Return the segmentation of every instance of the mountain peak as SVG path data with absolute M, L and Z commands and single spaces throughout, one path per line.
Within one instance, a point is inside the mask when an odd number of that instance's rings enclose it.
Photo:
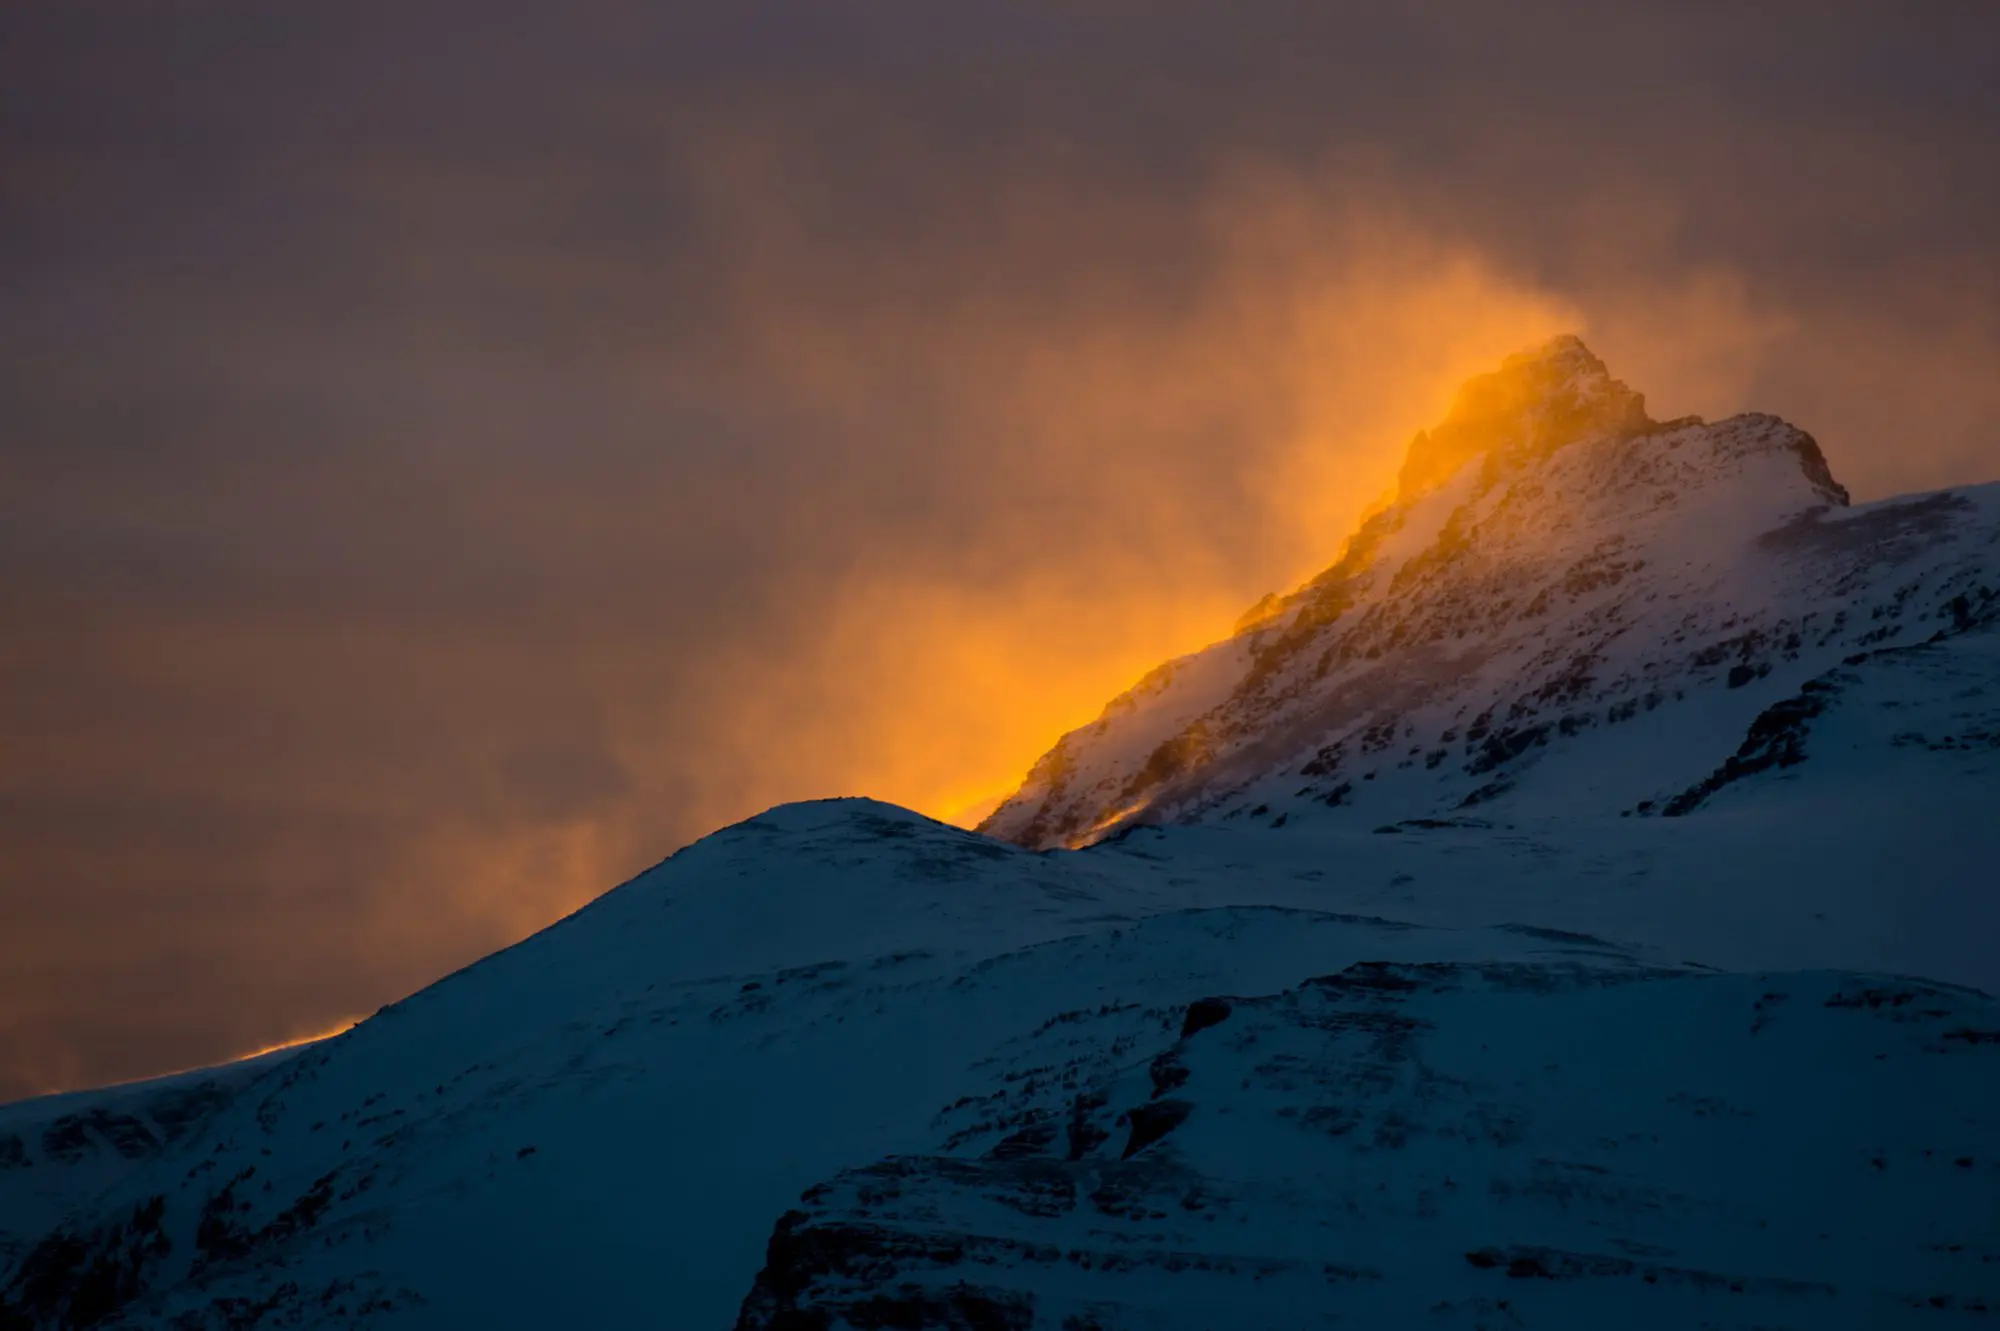
M 1898 634 L 1963 630 L 1987 572 L 1981 542 L 2000 538 L 1982 505 L 1939 496 L 1879 514 L 1852 509 L 1812 436 L 1775 416 L 1749 412 L 1711 423 L 1692 416 L 1659 423 L 1579 338 L 1565 335 L 1518 354 L 1463 384 L 1443 421 L 1411 442 L 1395 499 L 1362 522 L 1333 565 L 1288 594 L 1265 597 L 1225 640 L 1155 670 L 1090 724 L 1061 738 L 980 829 L 1031 848 L 1087 845 L 1133 825 L 1241 819 L 1281 827 L 1303 818 L 1375 820 L 1503 817 L 1536 781 L 1562 791 L 1568 750 L 1588 751 L 1587 735 L 1666 709 L 1680 728 L 1750 726 L 1775 687 L 1802 685 Z M 1682 808 L 1707 778 L 1670 788 L 1642 770 L 1590 789 L 1599 811 L 1636 816 Z M 1755 729 L 1708 736 L 1725 750 L 1755 741 Z
M 1468 461 L 1485 455 L 1496 468 L 1536 459 L 1587 436 L 1631 434 L 1651 427 L 1642 395 L 1611 375 L 1604 364 L 1576 334 L 1562 334 L 1528 350 L 1507 357 L 1496 370 L 1471 378 L 1460 387 L 1443 422 L 1413 438 L 1398 477 L 1397 500 L 1405 504 L 1443 483 Z

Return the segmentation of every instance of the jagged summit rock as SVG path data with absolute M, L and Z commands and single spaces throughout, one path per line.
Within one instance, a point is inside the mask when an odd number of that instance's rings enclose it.
M 1644 395 L 1617 378 L 1577 335 L 1565 334 L 1506 358 L 1496 370 L 1474 377 L 1460 387 L 1444 420 L 1413 438 L 1399 472 L 1394 503 L 1404 506 L 1418 501 L 1476 459 L 1481 464 L 1475 488 L 1482 491 L 1544 463 L 1562 449 L 1579 443 L 1661 435 L 1708 425 L 1693 414 L 1662 422 L 1647 416 Z M 1737 423 L 1772 422 L 1783 429 L 1755 433 L 1756 442 L 1796 457 L 1799 469 L 1821 501 L 1846 506 L 1849 492 L 1836 481 L 1816 441 L 1802 430 L 1763 413 L 1745 413 L 1713 428 L 1725 428 Z
M 1811 435 L 1766 413 L 1659 421 L 1578 337 L 1564 336 L 1516 356 L 1464 385 L 1444 421 L 1412 440 L 1393 501 L 1361 523 L 1333 566 L 1287 595 L 1264 598 L 1225 641 L 1161 667 L 1048 752 L 981 830 L 1032 848 L 1085 846 L 1130 826 L 1259 818 L 1277 826 L 1332 810 L 1381 823 L 1517 810 L 1538 784 L 1543 802 L 1616 815 L 1688 810 L 1687 792 L 1728 765 L 1760 714 L 1855 653 L 1985 623 L 1994 616 L 1996 495 L 1992 486 L 1853 508 Z M 1694 771 L 1631 763 L 1577 790 L 1563 775 L 1572 740 L 1662 710 L 1679 711 L 1674 751 L 1701 735 Z
M 1465 464 L 1477 458 L 1491 458 L 1496 475 L 1502 466 L 1545 456 L 1558 448 L 1587 437 L 1624 435 L 1643 431 L 1654 424 L 1644 411 L 1644 397 L 1614 377 L 1578 336 L 1569 333 L 1506 359 L 1497 370 L 1475 377 L 1462 385 L 1446 418 L 1431 430 L 1420 432 L 1411 443 L 1398 476 L 1396 501 L 1408 504 L 1446 481 Z

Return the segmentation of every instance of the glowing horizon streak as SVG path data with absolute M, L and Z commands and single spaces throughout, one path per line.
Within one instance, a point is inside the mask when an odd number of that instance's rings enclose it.
M 223 1060 L 219 1067 L 247 1061 L 275 1053 L 325 1041 L 346 1033 L 359 1025 L 365 1017 L 355 1016 L 342 1019 L 339 1023 L 313 1034 L 294 1037 L 264 1046 L 249 1052 L 231 1056 Z

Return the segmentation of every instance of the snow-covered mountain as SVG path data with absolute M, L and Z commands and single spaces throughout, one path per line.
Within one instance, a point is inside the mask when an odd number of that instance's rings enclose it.
M 405 999 L 335 1040 L 208 1072 L 0 1107 L 0 1331 L 84 1327 L 1256 1328 L 1337 1327 L 1960 1327 L 2000 1319 L 2000 806 L 2000 486 L 1850 508 L 1809 438 L 1771 418 L 1657 424 L 1577 341 L 1559 341 L 1469 385 L 1448 422 L 1413 445 L 1398 500 L 1362 528 L 1331 572 L 1259 608 L 1235 638 L 1164 669 L 1056 748 L 978 836 L 866 799 L 785 806 L 707 837 L 553 927 Z
M 1577 338 L 1560 338 L 1466 384 L 1445 423 L 1412 442 L 1394 501 L 1363 524 L 1334 566 L 1288 596 L 1265 598 L 1230 639 L 1156 670 L 1086 727 L 1063 737 L 981 830 L 1031 847 L 1084 846 L 1136 823 L 1342 819 L 1512 818 L 1541 809 L 1648 816 L 1684 815 L 1745 774 L 1797 761 L 1809 727 L 1856 680 L 1900 667 L 1867 665 L 1908 647 L 1941 645 L 2000 620 L 2000 486 L 1991 485 L 1851 507 L 1812 437 L 1768 415 L 1658 422 Z M 1995 733 L 1992 708 L 1969 718 L 1938 717 L 1925 743 Z

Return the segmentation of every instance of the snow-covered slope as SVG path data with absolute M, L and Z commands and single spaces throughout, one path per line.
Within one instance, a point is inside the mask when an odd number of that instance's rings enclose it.
M 1183 993 L 1272 990 L 1379 953 L 1383 931 L 1334 917 L 1287 912 L 1176 911 L 1171 886 L 1123 861 L 1102 874 L 1086 861 L 1038 857 L 866 801 L 784 808 L 715 835 L 561 924 L 287 1060 L 214 1103 L 177 1148 L 142 1159 L 110 1188 L 74 1197 L 79 1212 L 15 1266 L 4 1304 L 33 1325 L 85 1324 L 75 1310 L 120 1307 L 132 1324 L 227 1325 L 250 1314 L 317 1325 L 370 1325 L 407 1313 L 410 1325 L 632 1325 L 667 1301 L 691 1326 L 726 1326 L 752 1283 L 772 1221 L 823 1175 L 920 1143 L 990 1049 L 1074 1010 L 1110 1003 L 1169 1006 Z M 1442 931 L 1419 955 L 1453 957 L 1534 951 L 1541 943 L 1507 934 L 1471 942 Z M 1140 941 L 1122 931 L 1156 916 Z M 46 1119 L 33 1101 L 10 1114 Z
M 1400 501 L 1368 524 L 1328 576 L 1259 608 L 1237 638 L 1165 668 L 1054 752 L 982 837 L 865 799 L 785 806 L 709 836 L 557 925 L 386 1009 L 343 1036 L 247 1065 L 0 1107 L 0 1331 L 84 1327 L 1284 1328 L 1314 1326 L 1976 1327 L 2000 1307 L 2000 823 L 2000 635 L 1994 486 L 1850 509 L 1808 439 L 1769 418 L 1661 426 L 1574 341 L 1561 341 L 1469 386 L 1451 420 L 1413 446 Z
M 237 1084 L 220 1078 L 165 1148 L 132 1155 L 117 1177 L 48 1175 L 42 1156 L 0 1178 L 0 1212 L 69 1180 L 68 1218 L 13 1264 L 0 1297 L 24 1326 L 87 1325 L 77 1307 L 112 1312 L 105 1325 L 731 1325 L 778 1325 L 769 1247 L 777 1218 L 803 1206 L 812 1225 L 912 1225 L 912 1210 L 860 1218 L 847 1211 L 870 1172 L 933 1156 L 987 1169 L 1001 1142 L 1088 1092 L 1103 1140 L 1067 1168 L 1088 1198 L 1121 1176 L 1130 1120 L 1195 1005 L 1216 996 L 1291 1031 L 1231 1053 L 1242 1074 L 1190 1060 L 1187 1125 L 1135 1157 L 1140 1193 L 1201 1177 L 1238 1229 L 1165 1234 L 1142 1211 L 1108 1222 L 1091 1206 L 1054 1215 L 1036 1243 L 1074 1248 L 1090 1228 L 1103 1272 L 1138 1250 L 1231 1255 L 1248 1321 L 1156 1318 L 1160 1298 L 1212 1311 L 1230 1281 L 1181 1297 L 1173 1283 L 1047 1284 L 1037 1264 L 939 1276 L 1067 1307 L 1102 1305 L 1098 1325 L 1291 1325 L 1265 1297 L 1328 1312 L 1404 1308 L 1443 1263 L 1462 1310 L 1523 1298 L 1465 1253 L 1650 1264 L 1583 1282 L 1617 1305 L 1661 1270 L 1679 1300 L 1715 1281 L 1751 1281 L 1732 1316 L 1823 1325 L 1897 1325 L 1905 1297 L 1992 1304 L 2000 1235 L 1975 1204 L 2000 1193 L 1989 1112 L 2000 1077 L 2000 1006 L 1970 990 L 1844 975 L 1715 975 L 1709 965 L 1915 969 L 2000 984 L 1993 903 L 1912 900 L 1901 878 L 1839 871 L 1884 842 L 1884 823 L 1824 826 L 1822 859 L 1789 871 L 1802 837 L 1775 842 L 1751 782 L 1742 817 L 1604 820 L 1571 829 L 1147 829 L 1090 851 L 1037 856 L 866 800 L 787 806 L 704 840 L 562 923 Z M 1375 1101 L 1366 1068 L 1295 1007 L 1342 988 L 1308 980 L 1380 964 L 1449 968 L 1410 1012 L 1425 1033 Z M 991 1180 L 970 1176 L 922 1204 L 930 1243 L 1019 1241 L 1039 1220 L 995 1208 Z M 1819 1247 L 1749 1252 L 1704 1216 L 1784 1229 L 1797 1215 L 1781 1198 L 1846 1187 L 1865 1180 Z M 1275 1238 L 1298 1212 L 1350 1216 L 1317 1239 L 1315 1263 L 1375 1271 L 1362 1283 L 1296 1283 L 1298 1246 Z M 1558 1206 L 1550 1172 L 1612 1169 L 1595 1142 L 1632 1133 L 1602 1199 Z M 1307 1135 L 1314 1152 L 1270 1156 L 1270 1132 L 1320 1122 L 1355 1095 L 1366 1136 Z M 68 1120 L 93 1108 L 88 1095 L 12 1106 L 0 1124 Z M 1524 1136 L 1459 1141 L 1474 1104 L 1521 1119 Z M 1709 1163 L 1720 1142 L 1767 1165 L 1739 1194 Z M 1873 990 L 1917 993 L 1871 1019 L 1828 998 Z M 1783 993 L 1796 1023 L 1747 1038 L 1764 993 Z M 1372 1146 L 1381 1115 L 1405 1115 L 1416 1154 Z M 1600 972 L 1645 991 L 1632 1013 L 1600 1006 Z M 792 1304 L 875 1297 L 843 1281 L 795 1289 Z M 1579 1306 L 1553 1293 L 1523 1325 L 1567 1325 Z M 1407 1170 L 1409 1185 L 1353 1212 L 1349 1195 Z M 1905 835 L 1938 840 L 1963 810 L 1943 807 Z M 1742 872 L 1709 886 L 1695 869 L 1741 852 Z M 1596 920 L 1619 942 L 1522 922 Z M 1475 1204 L 1417 1207 L 1450 1177 Z M 119 1111 L 150 1122 L 145 1087 L 125 1087 Z M 1860 1244 L 1885 1253 L 1866 1280 L 1849 1270 Z M 1292 1060 L 1290 1100 L 1257 1068 Z M 1558 1062 L 1589 1075 L 1548 1076 L 1548 1050 L 1581 1038 Z M 1396 1262 L 1355 1233 L 1400 1234 Z M 1888 1182 L 1858 1171 L 1883 1150 L 1895 1157 Z M 1836 1292 L 1769 1303 L 1801 1280 Z M 1663 1188 L 1675 1199 L 1657 1224 L 1644 1198 Z M 1516 978 L 1475 1002 L 1495 964 Z M 1277 1284 L 1247 1277 L 1272 1262 L 1293 1273 Z M 1687 1303 L 1666 1300 L 1655 1323 L 1672 1326 Z M 1993 833 L 1973 833 L 1967 853 L 1993 853 Z M 1773 1050 L 1783 1077 L 1749 1074 Z M 1904 744 L 1911 761 L 1955 757 Z
M 19 1259 L 77 1200 L 95 1194 L 186 1141 L 219 1105 L 282 1058 L 272 1055 L 214 1069 L 99 1090 L 49 1096 L 0 1108 L 0 1199 L 0 1270 Z
M 1563 337 L 1467 385 L 1447 422 L 1413 442 L 1396 502 L 1366 522 L 1335 566 L 1289 596 L 1260 604 L 1236 636 L 1149 678 L 1091 725 L 1064 737 L 981 830 L 1032 847 L 1087 845 L 1132 824 L 1339 817 L 1372 823 L 1465 816 L 1513 818 L 1543 807 L 1574 813 L 1684 814 L 1700 803 L 1687 795 L 1747 744 L 1803 707 L 1798 698 L 1861 654 L 1946 639 L 2000 621 L 2000 486 L 1989 485 L 1851 508 L 1810 436 L 1768 415 L 1656 423 L 1579 340 Z
M 1991 1303 L 2000 1241 L 1975 1209 L 2000 1186 L 1989 1113 L 2000 1077 L 2000 1007 L 1972 991 L 1843 975 L 1716 975 L 1693 963 L 1655 894 L 1623 882 L 1668 823 L 1611 822 L 1566 865 L 1533 836 L 1456 828 L 1392 835 L 1224 829 L 1142 833 L 1083 854 L 1034 855 L 863 800 L 785 807 L 709 838 L 550 930 L 213 1094 L 176 1140 L 73 1194 L 67 1219 L 15 1262 L 0 1295 L 20 1326 L 155 1326 L 671 1326 L 786 1325 L 772 1301 L 792 1277 L 767 1269 L 778 1219 L 804 1206 L 811 1225 L 853 1226 L 866 1178 L 919 1156 L 968 1164 L 1066 1154 L 1072 1104 L 1089 1096 L 1084 1197 L 1130 1176 L 1134 1210 L 1113 1223 L 1089 1207 L 1052 1216 L 1039 1244 L 1068 1248 L 1101 1227 L 1099 1272 L 1142 1249 L 1238 1257 L 1244 1321 L 1209 1316 L 1232 1283 L 1046 1286 L 1035 1265 L 951 1276 L 1063 1307 L 1103 1305 L 1100 1325 L 1309 1325 L 1306 1311 L 1405 1307 L 1443 1265 L 1463 1306 L 1510 1297 L 1505 1278 L 1465 1259 L 1475 1249 L 1563 1262 L 1647 1255 L 1685 1296 L 1709 1279 L 1831 1284 L 1856 1325 L 1892 1325 L 1905 1297 Z M 1811 928 L 1818 892 L 1781 878 L 1763 886 L 1765 934 L 1730 938 L 1730 960 L 1761 967 L 1841 966 L 1878 955 L 1867 920 Z M 1824 1245 L 1739 1252 L 1730 1226 L 1704 1239 L 1706 1216 L 1789 1225 L 1781 1193 L 1874 1178 L 1861 1150 L 1891 1153 L 1894 1175 L 1856 1194 Z M 1040 1221 L 994 1202 L 976 1176 L 868 1225 L 930 1216 L 927 1243 L 1018 1239 Z M 1554 876 L 1624 904 L 1620 944 L 1504 920 Z M 1375 974 L 1429 976 L 1401 1014 L 1422 1037 L 1373 1072 L 1341 1040 L 1373 1041 Z M 1122 1170 L 1135 1107 L 1144 1123 L 1164 1054 L 1186 1061 L 1188 1118 Z M 1297 1214 L 1322 1215 L 1313 1263 L 1377 1272 L 1361 1284 L 1251 1280 L 1269 1262 L 1293 1271 L 1303 1239 L 1278 1239 Z M 1709 1103 L 1725 1104 L 1728 1150 L 1766 1159 L 1756 1185 L 1736 1194 L 1714 1165 Z M 1550 1176 L 1596 1164 L 1624 1202 L 1578 1202 L 1562 1224 Z M 1143 1199 L 1200 1177 L 1231 1229 Z M 785 1295 L 799 1307 L 873 1297 L 842 1280 Z M 1220 996 L 1238 1016 L 1179 1043 L 1191 1011 Z M 1795 1023 L 1748 1036 L 1761 1011 L 1782 1000 Z M 1306 1153 L 1272 1155 L 1275 1128 L 1308 1132 Z M 1871 990 L 1891 994 L 1881 1012 L 1826 1001 Z M 1886 1254 L 1865 1281 L 1845 1268 L 1867 1244 Z M 1060 1124 L 1055 1147 L 1026 1151 L 1045 1112 Z M 1154 1318 L 1163 1298 L 1207 1311 L 1179 1323 Z M 1388 1121 L 1403 1121 L 1411 1152 L 1375 1144 Z M 5 1110 L 14 1121 L 48 1121 L 47 1101 Z M 1462 1137 L 1477 1114 L 1520 1129 Z M 1599 1139 L 1635 1135 L 1614 1170 Z M 1674 1202 L 1655 1224 L 1643 1196 L 1665 1189 Z M 1777 1315 L 1761 1296 L 1739 1301 L 1743 1318 Z M 1574 1305 L 1556 1298 L 1541 1325 L 1565 1325 Z M 143 1118 L 143 1088 L 123 1088 L 121 1105 Z M 1341 1113 L 1367 1125 L 1360 1138 L 1334 1131 Z M 1913 1232 L 1911 1210 L 1927 1198 L 1936 1214 Z M 1397 1237 L 1398 1261 L 1360 1231 Z M 978 1325 L 937 1317 L 871 1325 Z M 1167 1233 L 1151 1211 L 1202 1230 Z
M 1809 973 L 1765 976 L 1639 970 L 1574 945 L 1565 956 L 1533 962 L 1364 964 L 1259 998 L 1211 997 L 1174 1012 L 1088 1011 L 1003 1050 L 964 1107 L 942 1117 L 931 1147 L 838 1174 L 780 1221 L 738 1328 L 847 1325 L 1139 1328 L 1374 1326 L 1709 1327 L 1963 1325 L 2000 1313 L 1995 1290 L 1994 1057 L 1977 1049 L 1993 1004 L 1963 991 Z

